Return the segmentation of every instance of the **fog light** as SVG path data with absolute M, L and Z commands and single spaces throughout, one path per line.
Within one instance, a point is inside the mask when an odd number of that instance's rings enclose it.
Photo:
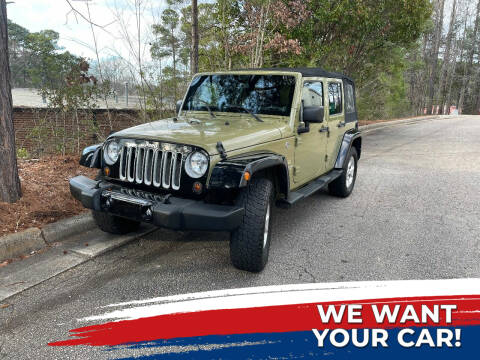
M 202 192 L 203 188 L 203 187 L 202 183 L 198 182 L 195 182 L 193 185 L 193 190 L 196 194 L 200 194 Z
M 108 177 L 109 176 L 110 176 L 111 171 L 109 167 L 108 166 L 104 168 L 104 175 Z

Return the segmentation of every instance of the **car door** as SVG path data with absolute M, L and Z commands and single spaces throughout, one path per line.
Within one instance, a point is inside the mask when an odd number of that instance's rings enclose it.
M 326 130 L 325 119 L 323 123 L 316 123 L 304 124 L 310 128 L 308 132 L 302 133 L 297 135 L 295 154 L 294 182 L 302 184 L 307 182 L 321 175 L 325 170 L 325 163 L 324 156 L 326 151 L 327 141 L 327 134 Z M 319 78 L 308 78 L 303 80 L 302 93 L 302 100 L 303 106 L 324 106 L 325 101 L 324 90 L 324 80 Z
M 341 79 L 328 79 L 328 110 L 326 110 L 327 121 L 327 125 L 329 129 L 329 134 L 327 142 L 326 159 L 326 171 L 333 169 L 341 144 L 345 130 L 345 120 L 344 101 L 343 84 Z

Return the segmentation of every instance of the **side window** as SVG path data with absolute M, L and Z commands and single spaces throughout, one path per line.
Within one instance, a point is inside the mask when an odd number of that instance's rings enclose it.
M 320 81 L 305 81 L 303 87 L 302 98 L 304 106 L 324 106 L 323 87 L 323 83 Z
M 345 89 L 345 107 L 346 113 L 350 114 L 355 112 L 355 108 L 354 97 L 353 86 L 350 84 L 346 84 Z
M 342 97 L 341 84 L 339 83 L 329 83 L 328 87 L 329 103 L 329 114 L 331 115 L 340 114 L 342 111 Z

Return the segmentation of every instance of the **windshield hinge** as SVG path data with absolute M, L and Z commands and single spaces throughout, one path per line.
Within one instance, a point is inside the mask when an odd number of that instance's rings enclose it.
M 218 141 L 216 145 L 216 149 L 217 149 L 219 153 L 221 158 L 224 160 L 227 158 L 227 154 L 223 145 L 221 141 Z

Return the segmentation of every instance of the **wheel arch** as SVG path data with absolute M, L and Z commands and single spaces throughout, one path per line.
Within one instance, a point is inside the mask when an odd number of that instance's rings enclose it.
M 343 137 L 342 143 L 339 150 L 335 164 L 334 169 L 343 169 L 344 164 L 346 160 L 348 154 L 352 146 L 357 150 L 358 159 L 360 159 L 362 147 L 362 139 L 361 134 L 357 129 L 353 129 L 346 132 Z
M 98 144 L 90 146 L 87 147 L 83 149 L 80 160 L 79 159 L 79 164 L 85 167 L 102 169 L 101 168 L 101 151 L 103 146 L 103 142 L 102 144 Z
M 249 173 L 251 178 L 258 176 L 266 176 L 271 177 L 274 183 L 277 193 L 282 194 L 286 197 L 289 192 L 289 180 L 288 163 L 286 159 L 283 155 L 272 153 L 258 153 L 239 156 L 226 159 L 216 164 L 211 174 L 208 189 L 228 189 L 243 188 L 247 186 L 249 181 L 245 179 L 245 173 Z

